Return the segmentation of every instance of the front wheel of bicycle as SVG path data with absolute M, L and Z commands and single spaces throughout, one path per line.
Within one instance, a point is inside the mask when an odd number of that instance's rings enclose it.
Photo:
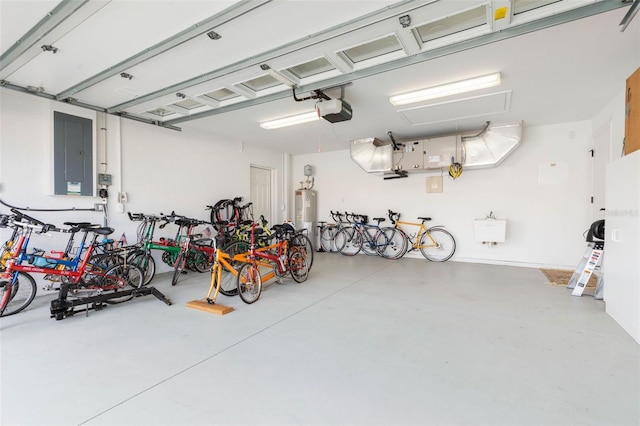
M 362 239 L 360 234 L 355 228 L 351 227 L 345 227 L 336 235 L 336 239 L 335 239 L 338 250 L 341 254 L 349 256 L 353 256 L 360 252 L 362 245 Z
M 258 265 L 251 263 L 246 263 L 240 268 L 237 279 L 237 287 L 238 293 L 243 301 L 248 304 L 252 304 L 258 300 L 260 296 L 262 288 L 262 283 Z
M 134 294 L 128 294 L 121 296 L 115 296 L 118 292 L 122 292 L 134 288 L 141 288 L 144 282 L 144 273 L 141 268 L 132 264 L 121 264 L 109 268 L 104 274 L 102 282 L 105 287 L 109 287 L 113 286 L 114 297 L 106 300 L 106 303 L 113 304 L 121 303 L 129 300 L 133 298 Z M 124 280 L 126 287 L 120 287 L 120 280 Z
M 14 272 L 17 276 L 13 285 L 10 280 L 0 281 L 0 316 L 8 316 L 19 312 L 25 309 L 34 299 L 37 289 L 35 279 L 28 274 L 23 272 Z
M 306 255 L 300 251 L 298 247 L 294 247 L 289 254 L 288 263 L 287 265 L 293 280 L 299 283 L 303 282 L 307 280 L 310 268 L 308 263 L 308 259 Z
M 226 296 L 234 296 L 238 294 L 237 281 L 235 275 L 224 267 L 222 266 L 220 288 L 219 292 Z M 239 261 L 234 261 L 233 258 L 236 254 L 245 253 L 250 249 L 248 243 L 241 241 L 235 241 L 225 246 L 222 251 L 230 256 L 228 262 L 235 271 L 239 270 L 243 263 Z
M 185 254 L 181 252 L 178 256 L 175 263 L 174 268 L 174 272 L 172 278 L 171 285 L 174 286 L 176 285 L 181 274 L 184 269 L 185 265 Z
M 155 261 L 151 254 L 143 251 L 138 251 L 129 256 L 128 262 L 135 265 L 139 267 L 143 270 L 144 274 L 144 281 L 143 285 L 147 285 L 154 277 L 156 272 L 156 268 Z
M 454 237 L 446 230 L 439 228 L 432 228 L 423 233 L 420 238 L 419 247 L 423 256 L 430 261 L 443 262 L 451 258 L 455 252 L 456 246 Z
M 300 249 L 304 257 L 305 257 L 308 268 L 310 270 L 313 264 L 314 257 L 314 253 L 312 244 L 310 239 L 306 235 L 299 233 L 292 238 L 291 243 L 291 247 L 296 247 Z

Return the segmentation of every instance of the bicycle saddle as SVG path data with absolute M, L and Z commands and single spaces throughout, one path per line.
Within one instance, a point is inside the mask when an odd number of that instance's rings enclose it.
M 429 217 L 418 217 L 418 219 L 425 221 L 429 221 L 432 219 Z
M 90 228 L 91 231 L 97 234 L 102 235 L 108 235 L 114 232 L 115 231 L 113 228 L 109 227 L 101 227 L 97 228 Z

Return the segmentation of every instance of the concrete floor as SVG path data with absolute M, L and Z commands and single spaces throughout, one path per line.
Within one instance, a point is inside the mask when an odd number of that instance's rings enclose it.
M 248 306 L 239 299 L 220 296 L 217 302 L 235 307 L 234 312 L 221 316 L 184 307 L 186 302 L 206 296 L 209 275 L 190 272 L 173 288 L 166 273 L 152 282 L 175 303 L 170 307 L 150 296 L 58 321 L 48 318 L 51 295 L 38 298 L 27 312 L 0 319 L 1 387 L 0 424 L 9 425 L 375 425 L 640 425 L 640 346 L 604 312 L 604 303 L 587 296 L 572 298 L 566 288 L 549 285 L 538 269 L 450 262 L 432 263 L 417 258 L 392 261 L 364 256 L 349 258 L 339 255 L 318 253 L 309 281 L 298 285 L 289 278 L 281 284 L 269 283 L 257 303 Z

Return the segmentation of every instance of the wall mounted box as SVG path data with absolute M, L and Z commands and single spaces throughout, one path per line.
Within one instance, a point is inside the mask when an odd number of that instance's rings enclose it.
M 505 242 L 506 234 L 506 226 L 507 222 L 506 220 L 492 219 L 474 219 L 475 240 L 481 242 Z

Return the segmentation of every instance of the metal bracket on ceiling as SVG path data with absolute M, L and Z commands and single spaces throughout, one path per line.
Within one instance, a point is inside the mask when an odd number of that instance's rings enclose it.
M 408 176 L 408 172 L 404 170 L 394 170 L 394 175 L 385 176 L 383 179 L 383 180 L 387 180 L 403 178 L 407 178 Z

